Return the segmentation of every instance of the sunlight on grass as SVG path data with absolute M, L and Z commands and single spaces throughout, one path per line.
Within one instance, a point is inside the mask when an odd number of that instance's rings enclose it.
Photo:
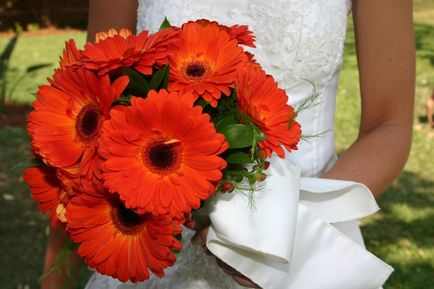
M 7 79 L 13 80 L 24 71 L 26 67 L 36 64 L 45 63 L 51 63 L 52 66 L 41 70 L 36 73 L 30 73 L 20 85 L 15 92 L 11 100 L 17 102 L 25 102 L 29 103 L 34 100 L 33 92 L 35 93 L 39 85 L 47 83 L 46 78 L 52 75 L 52 70 L 58 66 L 58 61 L 64 47 L 64 41 L 72 38 L 76 40 L 78 48 L 84 45 L 86 34 L 83 32 L 74 32 L 72 33 L 66 33 L 38 36 L 24 36 L 19 38 L 16 48 L 11 57 L 11 69 L 7 75 Z M 0 38 L 0 51 L 2 51 L 7 42 L 8 38 Z
M 410 206 L 409 204 L 405 203 L 394 203 L 390 208 L 390 214 L 391 214 L 398 220 L 404 222 L 408 224 L 412 222 L 426 218 L 429 218 L 434 219 L 434 211 L 430 208 L 426 208 L 418 209 Z

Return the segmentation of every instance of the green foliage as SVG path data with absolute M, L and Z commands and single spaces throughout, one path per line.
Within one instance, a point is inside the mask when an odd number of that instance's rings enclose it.
M 136 71 L 128 67 L 122 67 L 121 70 L 123 74 L 128 76 L 129 78 L 129 83 L 127 89 L 127 94 L 131 94 L 135 96 L 146 96 L 149 90 L 150 90 L 150 86 L 148 82 L 143 75 Z
M 19 35 L 17 34 L 12 38 L 11 38 L 0 56 L 1 66 L 2 69 L 0 71 L 4 72 L 3 71 L 7 68 L 7 63 L 9 60 L 15 47 L 18 40 Z
M 113 106 L 118 105 L 123 105 L 127 106 L 131 105 L 131 96 L 127 96 L 123 95 L 119 97 L 114 101 Z
M 225 135 L 225 139 L 229 144 L 229 149 L 246 148 L 252 146 L 254 141 L 253 134 L 249 126 L 242 124 L 230 124 L 221 129 L 219 132 Z
M 169 81 L 169 65 L 165 65 L 160 69 L 156 71 L 153 75 L 149 85 L 151 89 L 158 90 L 162 88 L 163 88 L 167 89 Z
M 316 101 L 319 95 L 320 94 L 318 90 L 317 85 L 314 81 L 309 80 L 305 80 L 312 85 L 312 91 L 311 96 L 302 101 L 296 108 L 295 106 L 295 112 L 297 115 L 309 108 L 311 108 L 316 105 L 317 105 Z
M 7 85 L 6 79 L 6 75 L 9 68 L 9 61 L 18 39 L 18 34 L 17 34 L 12 38 L 10 39 L 0 56 L 0 109 L 3 107 L 5 102 L 7 90 L 6 83 Z
M 222 117 L 219 121 L 215 122 L 216 129 L 217 131 L 221 131 L 224 128 L 230 125 L 234 125 L 236 122 L 235 116 L 231 114 L 232 115 L 228 115 L 223 118 Z
M 39 23 L 31 23 L 27 24 L 27 28 L 26 26 L 27 31 L 37 31 L 41 28 Z
M 42 64 L 38 64 L 32 65 L 26 68 L 24 73 L 17 78 L 13 81 L 11 86 L 8 90 L 8 82 L 6 76 L 8 72 L 9 68 L 9 63 L 13 52 L 16 46 L 18 40 L 19 34 L 15 34 L 15 35 L 8 43 L 0 56 L 0 110 L 4 110 L 5 103 L 11 94 L 12 95 L 16 88 L 23 80 L 28 73 L 36 71 L 46 67 L 51 66 L 51 64 L 46 63 Z
M 169 80 L 169 67 L 170 66 L 166 65 L 161 68 L 155 71 L 152 76 L 145 76 L 133 69 L 128 67 L 122 67 L 121 70 L 123 74 L 129 77 L 129 83 L 127 88 L 122 96 L 115 100 L 114 105 L 122 104 L 123 105 L 130 105 L 131 101 L 130 100 L 131 96 L 146 97 L 150 90 L 154 90 L 158 91 L 161 89 L 167 89 Z
M 57 256 L 55 264 L 46 272 L 39 279 L 40 282 L 52 274 L 60 274 L 65 271 L 67 277 L 63 285 L 62 289 L 64 288 L 66 289 L 71 287 L 74 282 L 74 272 L 78 268 L 71 268 L 69 262 L 71 254 L 74 254 L 78 248 L 78 247 L 72 240 L 68 239 L 64 244 Z
M 45 165 L 44 164 L 42 160 L 38 158 L 34 157 L 33 157 L 29 159 L 19 163 L 19 164 L 14 167 L 14 169 L 22 171 L 23 170 L 30 167 L 41 166 Z
M 86 37 L 86 32 L 66 32 L 64 33 L 56 33 L 44 35 L 37 35 L 33 36 L 25 35 L 20 36 L 9 62 L 9 66 L 6 77 L 6 80 L 9 86 L 17 79 L 21 77 L 23 73 L 27 68 L 40 63 L 57 63 L 64 47 L 65 40 L 73 38 L 75 39 L 78 47 L 83 47 Z M 53 74 L 53 66 L 48 66 L 26 74 L 24 80 L 20 82 L 12 93 L 8 93 L 7 101 L 18 103 L 30 103 L 35 99 L 34 94 L 37 90 L 39 85 L 47 83 L 47 78 Z M 0 37 L 0 52 L 3 51 L 9 41 L 9 38 Z
M 250 155 L 242 151 L 231 151 L 224 157 L 226 161 L 230 164 L 236 164 L 245 165 L 251 163 Z
M 168 28 L 172 26 L 171 25 L 167 18 L 165 16 L 164 20 L 160 26 L 159 31 L 160 29 L 160 31 Z

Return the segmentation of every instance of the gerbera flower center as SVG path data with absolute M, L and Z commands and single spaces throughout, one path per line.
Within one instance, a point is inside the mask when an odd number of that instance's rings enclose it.
M 86 142 L 92 141 L 97 135 L 100 127 L 101 121 L 100 123 L 102 113 L 98 107 L 90 105 L 87 105 L 82 108 L 77 117 L 76 123 L 75 128 L 76 126 L 76 132 L 81 141 Z
M 205 67 L 200 63 L 194 63 L 188 66 L 186 71 L 187 75 L 194 77 L 198 77 L 202 76 L 205 72 Z
M 211 67 L 209 63 L 205 61 L 199 60 L 192 60 L 185 63 L 183 64 L 181 69 L 187 78 L 191 80 L 191 81 L 195 81 L 206 78 L 211 72 Z
M 145 214 L 141 215 L 131 210 L 126 208 L 121 202 L 116 202 L 113 206 L 111 210 L 111 216 L 113 223 L 117 229 L 123 233 L 128 235 L 132 235 L 136 234 L 142 230 L 145 223 L 147 219 L 147 215 Z
M 180 144 L 178 140 L 171 140 L 165 142 L 161 141 L 153 142 L 146 146 L 143 152 L 143 160 L 145 165 L 152 171 L 159 174 L 167 174 L 177 169 L 179 165 L 180 161 Z

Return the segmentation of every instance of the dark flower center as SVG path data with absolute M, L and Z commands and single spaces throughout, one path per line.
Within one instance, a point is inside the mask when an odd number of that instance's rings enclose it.
M 133 235 L 140 231 L 145 222 L 146 222 L 147 216 L 146 214 L 141 215 L 129 209 L 125 208 L 124 204 L 119 201 L 116 201 L 113 206 L 111 213 L 112 220 L 117 229 L 123 233 L 129 235 Z
M 100 125 L 100 121 L 101 111 L 96 107 L 88 105 L 82 108 L 77 117 L 76 124 L 76 130 L 77 134 L 81 140 L 86 142 L 94 139 L 98 132 Z
M 201 77 L 205 72 L 206 71 L 204 66 L 200 63 L 195 63 L 188 65 L 186 70 L 186 74 L 192 77 Z
M 99 119 L 99 115 L 98 111 L 94 110 L 91 110 L 84 114 L 82 121 L 81 128 L 84 135 L 91 135 L 94 133 L 98 126 Z
M 148 155 L 149 159 L 154 166 L 158 168 L 163 170 L 166 169 L 171 166 L 174 162 L 176 158 L 176 151 L 173 145 L 159 144 L 156 145 L 149 149 Z
M 176 140 L 171 142 L 156 142 L 152 143 L 145 148 L 143 157 L 145 164 L 150 170 L 160 174 L 168 173 L 177 168 L 180 160 L 179 153 L 179 141 Z

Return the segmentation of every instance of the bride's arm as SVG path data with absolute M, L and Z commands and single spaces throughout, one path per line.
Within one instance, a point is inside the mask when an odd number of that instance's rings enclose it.
M 408 157 L 411 144 L 415 79 L 415 49 L 412 22 L 412 0 L 353 0 L 353 17 L 354 21 L 362 103 L 361 125 L 358 138 L 350 148 L 341 156 L 333 167 L 323 176 L 327 178 L 344 179 L 360 182 L 367 185 L 377 197 L 386 188 L 401 171 Z
M 137 7 L 138 3 L 137 0 L 89 0 L 88 38 L 88 41 L 93 41 L 96 32 L 106 31 L 111 28 L 119 29 L 124 27 L 130 29 L 134 33 L 136 28 L 137 18 Z
M 58 254 L 59 254 L 68 238 L 63 228 L 59 227 L 55 229 L 50 229 L 45 255 L 44 266 L 44 274 L 41 283 L 41 289 L 50 289 L 73 288 L 75 284 L 75 280 L 78 274 L 80 267 L 80 257 L 75 253 L 70 254 L 67 262 L 60 267 L 60 271 L 53 271 L 52 268 L 56 265 Z
M 356 34 L 357 55 L 359 69 L 362 100 L 362 112 L 359 136 L 355 142 L 339 159 L 336 164 L 323 176 L 327 178 L 344 179 L 360 182 L 367 185 L 377 196 L 389 185 L 402 169 L 410 152 L 412 131 L 415 76 L 415 50 L 412 23 L 412 0 L 353 0 L 353 17 Z M 242 286 L 258 288 L 255 284 L 232 269 L 222 266 Z M 207 226 L 197 234 L 192 241 L 205 247 Z

